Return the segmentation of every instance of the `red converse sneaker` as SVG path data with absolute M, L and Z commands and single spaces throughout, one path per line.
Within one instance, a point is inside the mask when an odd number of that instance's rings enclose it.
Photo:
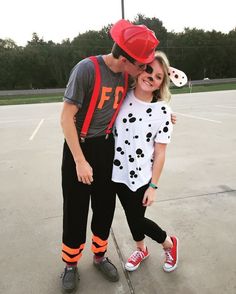
M 138 250 L 133 252 L 133 253 L 129 258 L 125 265 L 125 269 L 129 271 L 133 271 L 137 269 L 142 261 L 148 257 L 149 255 L 148 250 L 146 247 L 146 251 Z
M 176 269 L 178 261 L 178 241 L 177 237 L 173 236 L 171 236 L 171 239 L 173 243 L 173 247 L 169 249 L 164 249 L 166 258 L 165 262 L 163 266 L 163 270 L 166 272 L 170 272 Z

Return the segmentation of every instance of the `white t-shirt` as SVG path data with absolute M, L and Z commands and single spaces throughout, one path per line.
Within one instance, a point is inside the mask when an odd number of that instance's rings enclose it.
M 126 184 L 132 191 L 136 191 L 139 188 L 147 184 L 151 180 L 154 148 L 155 142 L 167 144 L 171 141 L 171 134 L 173 127 L 171 121 L 171 108 L 163 101 L 152 103 L 146 103 L 136 98 L 132 89 L 127 95 L 118 114 L 114 127 L 115 149 L 115 155 L 113 165 L 112 181 Z

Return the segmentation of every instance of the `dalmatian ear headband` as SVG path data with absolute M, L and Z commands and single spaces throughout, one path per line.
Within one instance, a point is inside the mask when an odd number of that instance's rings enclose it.
M 175 86 L 180 87 L 184 86 L 187 82 L 188 81 L 187 78 L 186 74 L 184 72 L 173 67 L 169 67 L 169 69 L 168 74 L 170 79 L 173 83 Z

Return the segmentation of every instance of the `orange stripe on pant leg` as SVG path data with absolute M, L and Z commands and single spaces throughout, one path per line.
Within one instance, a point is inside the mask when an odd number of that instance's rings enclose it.
M 62 250 L 71 255 L 75 255 L 80 253 L 80 251 L 84 249 L 85 244 L 81 244 L 81 245 L 80 247 L 75 249 L 73 248 L 71 248 L 67 246 L 63 243 L 62 246 Z
M 107 243 L 107 240 L 103 240 L 100 238 L 94 235 L 93 234 L 92 241 L 94 242 L 100 246 L 104 246 L 107 245 L 108 241 Z
M 92 243 L 91 249 L 95 254 L 98 253 L 102 253 L 106 252 L 107 248 L 107 244 L 108 244 L 107 240 L 103 240 L 97 236 L 93 235 L 92 239 L 93 245 Z
M 65 262 L 69 262 L 72 263 L 78 262 L 82 255 L 82 253 L 79 254 L 72 258 L 67 255 L 66 253 L 62 252 L 62 258 Z
M 106 251 L 107 247 L 108 246 L 99 247 L 97 248 L 96 246 L 92 244 L 91 249 L 93 252 L 94 253 L 101 253 Z

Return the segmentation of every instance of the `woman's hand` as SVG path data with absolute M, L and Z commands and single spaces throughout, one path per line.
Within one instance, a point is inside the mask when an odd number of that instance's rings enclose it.
M 143 203 L 143 206 L 150 206 L 152 205 L 156 198 L 156 190 L 151 187 L 150 187 L 145 191 L 144 195 L 142 203 Z

